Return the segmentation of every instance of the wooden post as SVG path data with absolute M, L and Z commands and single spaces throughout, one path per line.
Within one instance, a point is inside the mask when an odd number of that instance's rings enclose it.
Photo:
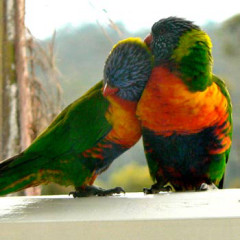
M 26 51 L 26 38 L 24 18 L 25 18 L 25 0 L 15 0 L 15 49 L 16 69 L 16 73 L 18 88 L 18 104 L 19 108 L 20 136 L 20 144 L 21 150 L 25 150 L 31 143 L 33 139 L 34 134 L 32 128 L 32 123 L 33 119 L 31 101 L 31 90 L 30 83 L 28 75 L 27 56 Z M 34 187 L 25 190 L 25 195 L 41 195 L 41 187 Z
M 1 20 L 0 45 L 1 49 L 0 72 L 1 77 L 0 80 L 1 85 L 0 88 L 0 123 L 1 155 L 1 159 L 7 158 L 19 152 L 19 138 L 18 117 L 17 94 L 17 87 L 15 69 L 15 55 L 14 53 L 15 49 L 14 44 L 15 28 L 14 15 L 15 11 L 15 7 L 14 0 L 2 0 L 0 8 Z
M 0 160 L 10 157 L 27 148 L 32 141 L 32 116 L 31 101 L 30 86 L 27 68 L 26 48 L 25 29 L 24 21 L 25 11 L 25 0 L 2 0 L 0 3 L 0 16 L 1 20 L 0 33 L 0 111 Z M 30 189 L 29 195 L 39 195 L 41 187 Z
M 30 86 L 27 68 L 26 48 L 25 27 L 24 21 L 25 11 L 25 0 L 15 0 L 15 7 L 16 5 L 15 14 L 15 25 L 16 29 L 15 34 L 15 50 L 16 66 L 17 84 L 18 82 L 19 97 L 20 131 L 20 140 L 21 150 L 25 149 L 31 144 L 32 140 L 32 130 L 31 132 L 32 120 L 31 101 Z
M 3 28 L 4 24 L 3 17 L 3 8 L 4 6 L 3 1 L 0 1 L 0 160 L 1 160 L 3 156 L 2 155 L 3 147 L 2 143 L 3 139 L 2 140 L 3 124 L 2 118 L 3 110 L 2 112 L 3 104 L 3 74 L 2 76 L 3 70 L 3 56 L 2 52 L 3 46 Z

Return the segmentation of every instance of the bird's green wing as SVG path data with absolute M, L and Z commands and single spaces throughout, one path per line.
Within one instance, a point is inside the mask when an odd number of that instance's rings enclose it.
M 105 117 L 105 113 L 108 111 L 109 102 L 102 96 L 102 90 L 103 82 L 101 81 L 88 91 L 88 92 L 64 109 L 41 135 L 37 137 L 30 147 L 24 151 L 25 157 L 21 160 L 27 159 L 31 156 L 32 157 L 44 156 L 51 159 L 61 155 L 72 151 L 76 153 L 80 153 L 92 147 L 110 131 L 112 127 Z

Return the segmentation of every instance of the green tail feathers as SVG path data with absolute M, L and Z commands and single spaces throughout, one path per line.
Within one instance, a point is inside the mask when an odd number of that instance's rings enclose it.
M 29 187 L 38 185 L 43 183 L 43 180 L 40 180 L 40 173 L 37 169 L 35 172 L 32 168 L 29 168 L 29 162 L 27 161 L 19 161 L 17 160 L 22 160 L 23 156 L 23 154 L 19 154 L 5 161 L 0 164 L 0 196 L 4 195 L 24 189 Z

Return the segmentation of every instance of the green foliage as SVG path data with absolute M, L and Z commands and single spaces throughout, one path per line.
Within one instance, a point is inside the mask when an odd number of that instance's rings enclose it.
M 148 168 L 145 164 L 145 166 L 140 165 L 135 162 L 131 162 L 131 163 L 117 170 L 109 176 L 109 184 L 110 182 L 112 186 L 120 186 L 124 188 L 126 192 L 135 192 L 142 191 L 143 187 L 150 187 L 153 183 L 150 177 L 149 173 Z

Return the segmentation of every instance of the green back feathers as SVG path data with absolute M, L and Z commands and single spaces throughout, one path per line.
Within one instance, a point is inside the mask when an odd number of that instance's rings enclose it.
M 179 42 L 178 46 L 173 53 L 172 58 L 177 64 L 177 69 L 180 73 L 181 77 L 184 82 L 188 87 L 190 91 L 204 91 L 207 86 L 211 85 L 212 81 L 212 63 L 213 63 L 211 51 L 212 44 L 210 39 L 207 34 L 203 31 L 195 29 L 192 29 L 181 36 Z
M 50 154 L 54 156 L 60 155 L 72 149 L 81 152 L 94 146 L 98 140 L 105 136 L 111 129 L 110 123 L 106 120 L 105 115 L 109 105 L 109 103 L 102 95 L 102 88 L 103 84 L 101 80 L 85 94 L 67 107 L 52 123 L 32 144 L 25 152 L 27 153 L 41 152 L 42 155 L 46 155 Z M 58 140 L 54 145 L 55 139 L 61 139 L 61 145 Z M 49 149 L 48 146 L 52 146 Z

